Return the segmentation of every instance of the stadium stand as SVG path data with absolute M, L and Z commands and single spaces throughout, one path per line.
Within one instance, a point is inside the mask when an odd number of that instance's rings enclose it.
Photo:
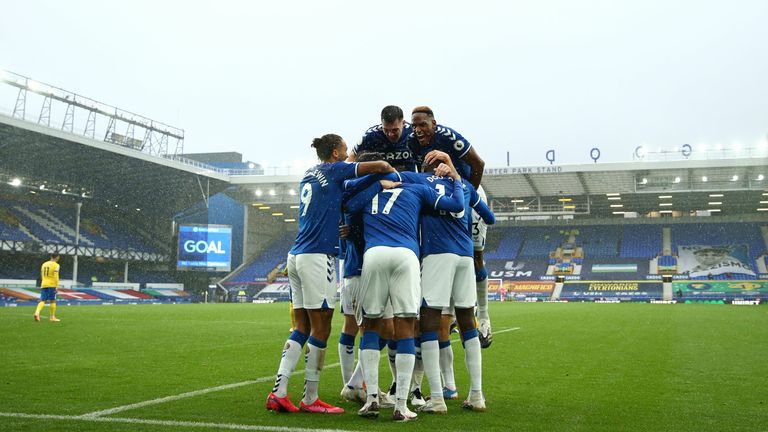
M 488 237 L 484 257 L 489 260 L 498 259 L 516 259 L 525 238 L 525 229 L 514 227 L 501 227 L 499 228 L 493 228 L 493 235 Z
M 67 204 L 71 207 L 71 203 L 58 203 L 53 200 L 34 202 L 27 200 L 5 198 L 0 200 L 4 212 L 0 216 L 0 225 L 3 229 L 0 239 L 20 241 L 32 241 L 45 244 L 74 245 L 76 236 L 75 209 L 63 207 Z M 96 207 L 84 206 L 81 218 L 80 245 L 109 249 L 132 250 L 153 253 L 158 252 L 141 234 L 134 230 L 115 212 Z
M 523 258 L 547 256 L 559 246 L 563 242 L 568 239 L 565 236 L 567 229 L 562 227 L 529 227 L 525 229 L 525 239 L 519 254 Z
M 295 233 L 288 232 L 274 241 L 271 245 L 245 266 L 235 275 L 226 282 L 228 284 L 245 284 L 257 281 L 267 281 L 269 274 L 279 266 L 284 267 L 288 253 L 293 244 Z
M 619 254 L 619 243 L 622 231 L 622 227 L 618 225 L 593 225 L 580 227 L 576 230 L 577 234 L 577 243 L 582 249 L 584 256 L 589 257 L 617 257 Z
M 659 254 L 662 249 L 662 225 L 657 225 L 644 224 L 642 225 L 626 225 L 622 226 L 622 230 L 620 250 L 620 257 L 629 258 L 651 258 Z

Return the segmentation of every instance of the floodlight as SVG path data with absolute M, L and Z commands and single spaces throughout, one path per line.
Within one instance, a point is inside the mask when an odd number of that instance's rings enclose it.
M 702 182 L 706 182 L 708 181 L 708 177 L 706 176 L 702 176 L 701 180 Z
M 676 182 L 676 184 L 681 182 L 681 178 L 679 177 L 675 177 L 674 182 L 675 184 Z
M 276 191 L 274 189 L 270 189 L 268 192 L 270 196 L 274 196 L 276 195 Z
M 259 189 L 258 188 L 255 192 L 255 195 L 259 197 L 262 196 L 262 191 Z
M 9 184 L 15 187 L 16 187 L 20 186 L 22 182 L 21 181 L 19 178 L 13 178 Z
M 249 162 L 247 166 L 248 166 L 249 169 L 253 169 L 255 168 L 255 164 L 253 162 Z
M 737 181 L 739 180 L 739 176 L 737 175 L 733 175 L 731 179 L 731 181 Z
M 764 179 L 764 175 L 762 174 L 760 174 L 758 175 L 756 180 L 759 181 L 763 181 Z
M 296 193 L 295 189 L 289 189 L 288 193 L 290 194 L 288 195 L 295 196 L 296 194 Z

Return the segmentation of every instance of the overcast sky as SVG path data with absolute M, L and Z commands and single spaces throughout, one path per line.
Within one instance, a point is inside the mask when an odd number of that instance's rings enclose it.
M 330 132 L 341 134 L 351 147 L 367 127 L 378 123 L 381 107 L 392 103 L 408 112 L 416 105 L 431 105 L 439 123 L 456 129 L 472 143 L 489 166 L 503 166 L 510 151 L 513 165 L 544 165 L 546 150 L 555 149 L 556 163 L 591 163 L 589 149 L 600 147 L 603 161 L 627 161 L 637 145 L 671 148 L 686 143 L 755 145 L 768 134 L 768 1 L 654 1 L 541 1 L 277 1 L 269 2 L 133 0 L 129 2 L 6 0 L 0 10 L 0 67 L 186 130 L 185 152 L 239 151 L 248 160 L 277 165 L 313 159 L 312 138 Z

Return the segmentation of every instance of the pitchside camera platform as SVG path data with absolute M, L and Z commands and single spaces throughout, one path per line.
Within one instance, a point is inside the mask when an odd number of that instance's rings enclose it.
M 227 225 L 179 225 L 179 235 L 177 269 L 184 270 L 217 271 L 231 271 L 231 250 L 232 228 Z

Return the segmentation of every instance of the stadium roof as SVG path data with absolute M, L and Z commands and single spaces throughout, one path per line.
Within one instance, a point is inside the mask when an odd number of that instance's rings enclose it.
M 43 183 L 47 189 L 65 189 L 72 194 L 83 194 L 121 206 L 146 209 L 168 217 L 203 200 L 207 196 L 211 196 L 229 187 L 229 176 L 201 166 L 197 167 L 174 160 L 143 153 L 137 150 L 32 123 L 0 114 L 0 181 L 10 182 L 12 178 L 20 178 L 22 187 L 38 187 Z
M 483 185 L 495 212 L 509 218 L 549 215 L 572 215 L 582 217 L 622 217 L 626 213 L 687 215 L 697 211 L 709 211 L 724 215 L 761 214 L 768 205 L 768 157 L 661 160 L 646 160 L 627 163 L 606 163 L 517 167 L 495 167 L 489 161 L 483 179 Z M 283 214 L 286 219 L 295 219 L 299 175 L 235 175 L 190 161 L 182 161 L 151 155 L 129 148 L 50 128 L 0 114 L 0 178 L 7 182 L 18 176 L 25 185 L 46 181 L 50 186 L 65 185 L 76 193 L 82 191 L 117 205 L 149 209 L 169 217 L 200 202 L 206 197 L 223 191 L 246 204 Z
M 581 165 L 563 165 L 520 167 L 494 167 L 486 168 L 482 183 L 496 213 L 513 217 L 531 215 L 582 215 L 586 217 L 623 217 L 624 212 L 635 212 L 641 215 L 657 212 L 662 214 L 674 212 L 684 216 L 696 211 L 708 210 L 721 214 L 757 214 L 757 208 L 768 208 L 768 158 L 764 157 L 747 158 L 663 161 L 642 161 L 626 163 L 600 163 Z M 286 218 L 295 218 L 296 210 L 289 207 L 298 203 L 297 189 L 301 176 L 246 176 L 232 177 L 232 184 L 240 186 L 227 192 L 244 203 L 270 205 L 270 210 L 284 213 Z

